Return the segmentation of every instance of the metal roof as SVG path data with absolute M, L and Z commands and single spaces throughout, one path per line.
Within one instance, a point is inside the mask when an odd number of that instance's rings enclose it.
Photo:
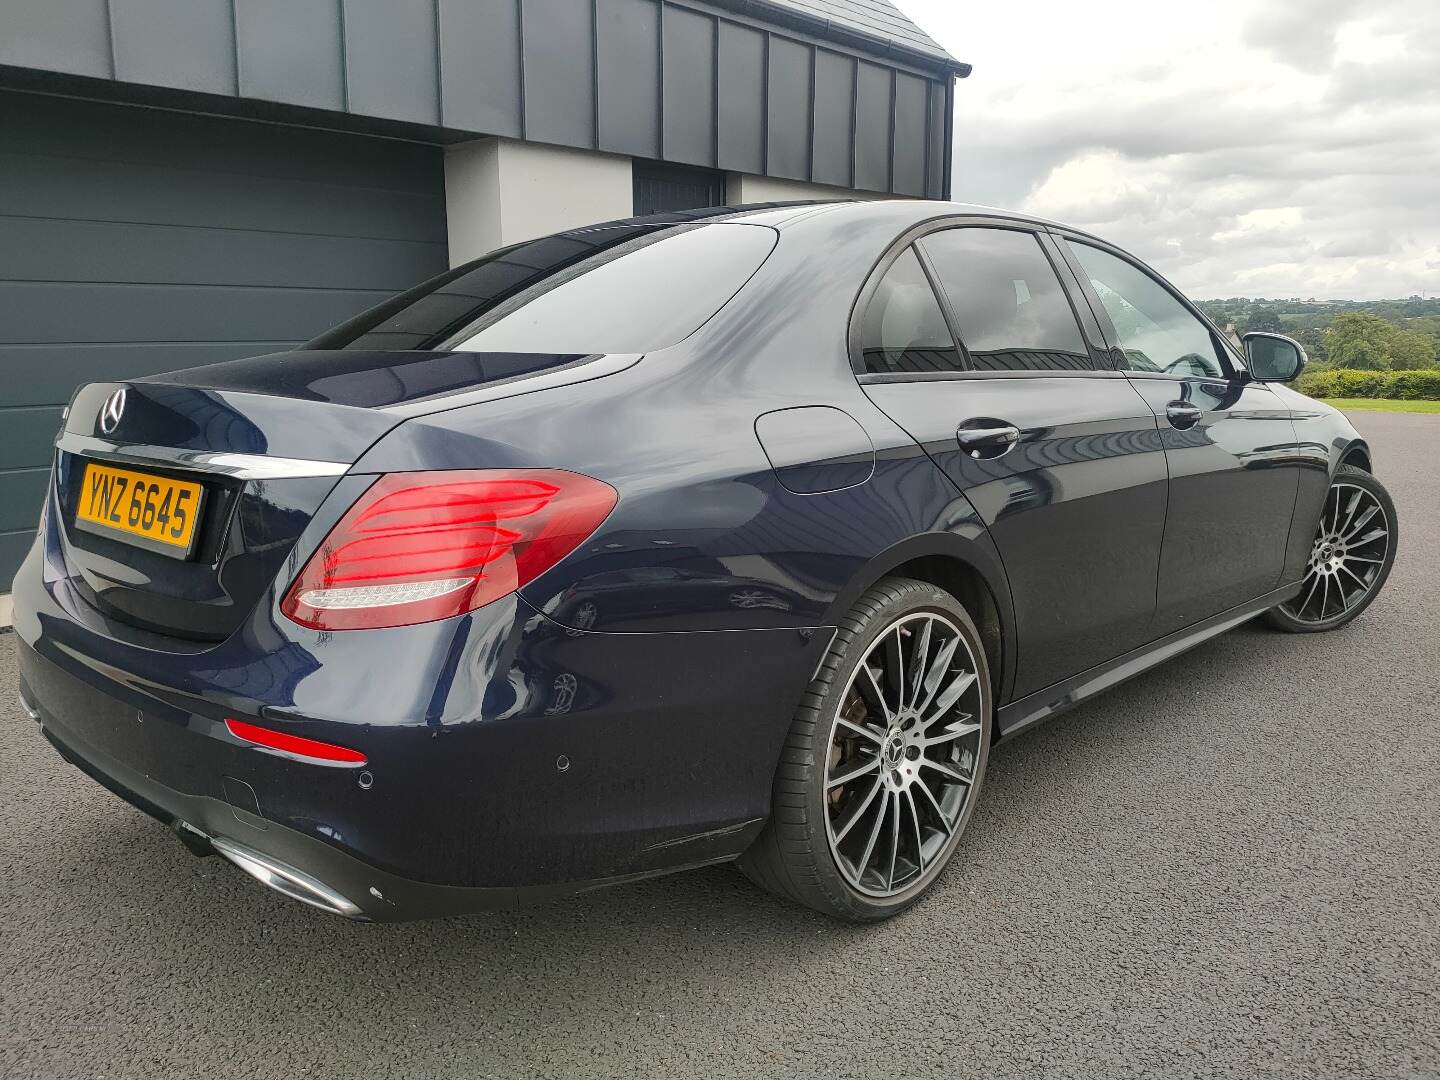
M 887 0 L 717 0 L 722 6 L 740 9 L 761 17 L 782 18 L 787 14 L 821 36 L 857 37 L 885 51 L 912 55 L 944 64 L 963 77 L 969 73 L 970 66 L 958 60 Z
M 789 8 L 885 39 L 892 40 L 917 50 L 932 53 L 938 58 L 954 59 L 936 42 L 903 14 L 888 0 L 774 0 L 778 5 Z

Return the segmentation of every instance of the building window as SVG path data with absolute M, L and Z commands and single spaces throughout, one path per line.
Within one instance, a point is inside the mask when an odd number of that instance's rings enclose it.
M 635 160 L 633 164 L 633 211 L 636 216 L 664 212 L 705 208 L 724 204 L 724 181 L 722 173 L 710 170 Z

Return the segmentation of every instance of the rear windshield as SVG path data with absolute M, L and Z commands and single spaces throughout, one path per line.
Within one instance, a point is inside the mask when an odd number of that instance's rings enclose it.
M 523 353 L 639 353 L 664 348 L 689 336 L 725 304 L 760 266 L 775 245 L 777 234 L 769 227 L 732 223 L 609 226 L 561 233 L 500 250 L 433 279 L 358 316 L 308 343 L 308 349 L 429 350 Z

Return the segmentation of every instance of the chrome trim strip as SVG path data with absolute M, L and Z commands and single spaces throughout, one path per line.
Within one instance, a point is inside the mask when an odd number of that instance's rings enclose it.
M 626 370 L 639 362 L 644 354 L 596 354 L 556 368 L 486 384 L 473 389 L 452 392 L 389 406 L 379 407 L 377 411 L 405 418 L 424 416 L 483 402 L 505 399 L 553 387 L 575 385 Z
M 123 443 L 63 431 L 56 441 L 57 448 L 63 451 L 109 461 L 190 469 L 245 480 L 259 480 L 343 475 L 351 468 L 349 463 L 275 457 L 258 454 L 192 451 L 179 448 Z
M 266 886 L 293 899 L 328 912 L 354 919 L 364 919 L 365 915 L 360 907 L 314 877 L 259 852 L 222 837 L 210 837 L 211 845 L 217 853 Z

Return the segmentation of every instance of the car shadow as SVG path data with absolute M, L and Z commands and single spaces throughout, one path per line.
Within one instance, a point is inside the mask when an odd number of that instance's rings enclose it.
M 1263 671 L 1306 642 L 1247 628 L 1209 643 L 993 750 L 984 794 L 956 860 L 925 902 L 891 922 L 867 928 L 838 923 L 768 895 L 726 865 L 596 891 L 523 909 L 416 923 L 355 924 L 309 909 L 271 893 L 219 858 L 193 858 L 159 825 L 92 786 L 66 795 L 79 805 L 72 823 L 60 822 L 64 852 L 37 845 L 14 856 L 12 872 L 36 877 L 31 899 L 69 910 L 55 926 L 85 924 L 86 951 L 120 965 L 122 980 L 169 981 L 178 972 L 213 972 L 233 1009 L 281 1000 L 316 1003 L 380 1038 L 386 1030 L 461 1011 L 495 1025 L 523 1025 L 541 1016 L 570 1016 L 575 1038 L 594 1037 L 594 1025 L 651 1014 L 675 1016 L 769 979 L 820 982 L 857 961 L 889 965 L 899 943 L 931 930 L 938 909 L 950 935 L 971 926 L 1002 948 L 1006 932 L 1007 881 L 1024 879 L 1035 844 L 1026 837 L 1075 809 L 1057 803 L 1056 793 L 1141 754 L 1161 753 L 1178 713 L 1234 680 L 1238 663 Z

